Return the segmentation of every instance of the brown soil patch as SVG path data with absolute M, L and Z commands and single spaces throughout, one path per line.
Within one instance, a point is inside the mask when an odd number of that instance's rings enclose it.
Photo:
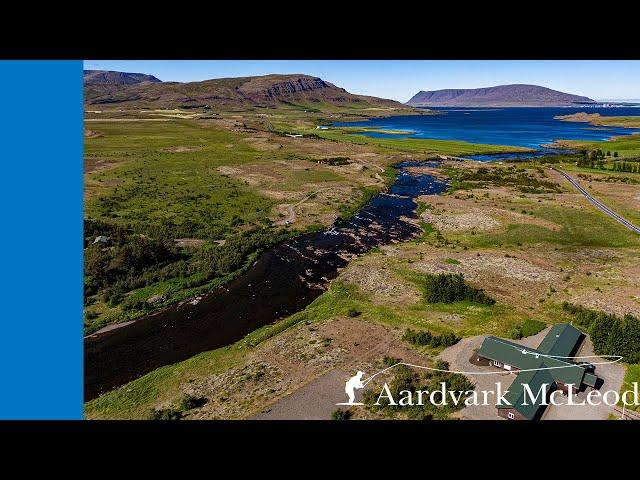
M 381 304 L 390 303 L 401 303 L 407 305 L 416 303 L 422 296 L 418 289 L 404 281 L 401 280 L 379 261 L 380 265 L 371 265 L 372 262 L 361 262 L 355 261 L 344 271 L 340 278 L 345 281 L 355 284 L 364 292 L 371 295 L 373 303 Z
M 84 132 L 84 137 L 87 138 L 99 138 L 104 136 L 103 132 L 85 129 Z
M 514 258 L 513 256 L 506 257 L 502 251 L 481 251 L 450 254 L 438 251 L 428 254 L 422 255 L 422 259 L 410 264 L 410 268 L 417 271 L 433 274 L 444 273 L 460 273 L 475 285 L 484 289 L 493 296 L 516 305 L 532 305 L 548 291 L 550 285 L 560 283 L 562 275 L 557 268 L 546 264 L 538 258 L 531 256 Z M 451 257 L 455 258 L 460 264 L 452 264 L 445 261 Z
M 85 156 L 83 162 L 84 173 L 89 173 L 106 169 L 116 165 L 116 162 L 102 158 L 90 157 Z
M 425 222 L 433 224 L 437 229 L 444 232 L 459 233 L 472 230 L 483 231 L 506 229 L 508 224 L 533 224 L 556 231 L 560 229 L 560 225 L 542 218 L 522 213 L 521 211 L 550 200 L 543 198 L 536 197 L 534 205 L 533 200 L 525 196 L 517 202 L 512 202 L 513 207 L 506 208 L 509 203 L 505 204 L 504 199 L 514 199 L 513 192 L 509 192 L 504 189 L 483 189 L 474 191 L 473 197 L 469 197 L 466 192 L 456 192 L 456 195 L 432 196 L 420 196 L 418 200 L 432 207 L 423 212 L 421 217 Z
M 177 245 L 181 247 L 197 247 L 201 246 L 204 242 L 204 240 L 192 238 L 180 238 L 174 240 Z
M 421 217 L 425 222 L 430 223 L 443 232 L 457 232 L 475 229 L 481 231 L 496 229 L 502 225 L 500 222 L 480 210 L 475 210 L 471 212 L 459 214 L 434 214 L 428 211 L 424 212 Z
M 164 148 L 160 150 L 161 152 L 172 153 L 181 153 L 192 152 L 200 150 L 200 148 L 198 147 L 180 146 L 176 146 L 174 147 L 170 147 Z
M 426 359 L 407 346 L 400 338 L 402 332 L 359 319 L 337 318 L 319 324 L 299 325 L 263 343 L 250 353 L 244 363 L 222 374 L 210 376 L 203 380 L 184 384 L 183 391 L 192 395 L 206 398 L 208 403 L 193 412 L 193 418 L 203 419 L 230 418 L 248 418 L 268 409 L 280 399 L 292 393 L 321 376 L 337 368 L 349 373 L 361 370 L 370 374 L 380 369 L 379 361 L 384 354 L 415 363 L 425 363 Z M 357 409 L 356 416 L 366 417 L 370 414 L 361 407 L 352 407 Z M 317 392 L 317 396 L 330 398 L 335 394 L 331 392 Z M 326 382 L 318 382 L 318 388 L 327 388 Z M 334 388 L 333 382 L 328 387 Z

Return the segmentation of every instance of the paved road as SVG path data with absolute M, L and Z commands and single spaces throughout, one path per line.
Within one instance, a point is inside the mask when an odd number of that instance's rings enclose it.
M 640 228 L 627 220 L 620 215 L 610 209 L 605 205 L 595 198 L 589 193 L 575 180 L 565 172 L 553 167 L 549 167 L 561 174 L 591 203 L 597 208 L 617 221 L 636 233 L 640 234 Z

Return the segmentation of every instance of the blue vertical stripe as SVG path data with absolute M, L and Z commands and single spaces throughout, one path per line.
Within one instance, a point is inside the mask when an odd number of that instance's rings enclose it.
M 0 190 L 1 221 L 0 232 L 1 272 L 0 279 L 0 419 L 82 419 L 82 377 L 83 373 L 82 330 L 82 61 L 0 61 L 0 176 L 2 183 Z

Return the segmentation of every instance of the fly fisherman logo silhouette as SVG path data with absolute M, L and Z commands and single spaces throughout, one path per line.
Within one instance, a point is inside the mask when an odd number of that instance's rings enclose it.
M 347 394 L 349 401 L 345 403 L 339 403 L 336 405 L 365 405 L 359 402 L 355 402 L 355 390 L 364 388 L 364 383 L 363 385 L 362 378 L 365 372 L 358 371 L 356 375 L 352 377 L 346 382 L 345 387 L 345 393 Z

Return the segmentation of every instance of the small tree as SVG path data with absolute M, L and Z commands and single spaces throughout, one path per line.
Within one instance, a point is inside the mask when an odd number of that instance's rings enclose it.
M 352 414 L 350 410 L 346 410 L 338 409 L 331 414 L 331 418 L 334 420 L 349 420 L 352 416 Z

